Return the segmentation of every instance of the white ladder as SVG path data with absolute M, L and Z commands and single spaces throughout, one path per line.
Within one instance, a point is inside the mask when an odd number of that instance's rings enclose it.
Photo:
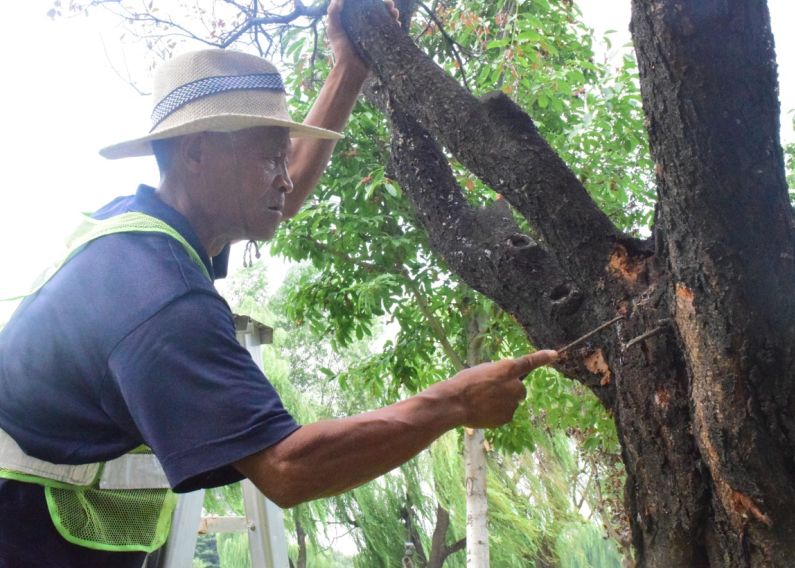
M 198 534 L 213 534 L 231 532 L 247 532 L 252 568 L 287 568 L 289 564 L 283 514 L 280 508 L 261 494 L 249 480 L 242 480 L 242 487 L 245 513 L 245 517 L 202 517 L 202 508 L 204 500 L 204 489 L 180 495 L 172 523 L 172 530 L 168 540 L 158 554 L 145 564 L 146 568 L 188 568 L 192 566 Z M 235 315 L 235 324 L 238 341 L 248 350 L 258 367 L 262 370 L 261 346 L 272 342 L 273 329 L 246 316 Z

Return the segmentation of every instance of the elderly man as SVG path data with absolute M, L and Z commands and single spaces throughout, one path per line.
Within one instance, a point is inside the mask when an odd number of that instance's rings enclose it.
M 212 49 L 182 55 L 163 65 L 155 76 L 153 127 L 146 136 L 103 149 L 103 156 L 117 158 L 154 153 L 162 170 L 159 188 L 140 187 L 136 195 L 118 198 L 99 210 L 75 238 L 72 254 L 55 274 L 21 305 L 0 336 L 0 568 L 28 566 L 141 566 L 145 553 L 160 546 L 167 534 L 176 493 L 222 485 L 247 477 L 268 497 L 284 507 L 344 491 L 377 477 L 411 458 L 444 432 L 457 426 L 494 427 L 509 421 L 525 393 L 521 378 L 534 368 L 554 360 L 555 352 L 546 351 L 467 369 L 405 401 L 361 415 L 298 427 L 245 349 L 237 344 L 231 311 L 212 283 L 226 272 L 225 250 L 235 240 L 269 240 L 283 218 L 294 215 L 320 177 L 368 72 L 339 26 L 340 0 L 333 1 L 329 10 L 329 33 L 337 61 L 304 124 L 290 121 L 280 76 L 273 66 L 256 56 Z

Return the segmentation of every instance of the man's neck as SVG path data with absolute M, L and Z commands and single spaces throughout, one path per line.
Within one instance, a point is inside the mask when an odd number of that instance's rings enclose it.
M 156 196 L 163 202 L 171 207 L 185 217 L 193 229 L 209 257 L 216 256 L 231 240 L 215 229 L 213 216 L 208 212 L 203 210 L 191 197 L 190 189 L 186 185 L 164 177 L 155 191 Z

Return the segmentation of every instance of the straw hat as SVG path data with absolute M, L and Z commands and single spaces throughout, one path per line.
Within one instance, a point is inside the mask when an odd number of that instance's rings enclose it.
M 152 127 L 147 135 L 103 148 L 99 154 L 110 159 L 148 155 L 152 153 L 151 141 L 205 131 L 233 131 L 260 126 L 280 126 L 289 128 L 291 136 L 331 139 L 338 139 L 342 136 L 335 132 L 294 122 L 289 117 L 281 76 L 272 64 L 257 56 L 228 50 L 212 49 L 192 52 L 177 56 L 159 67 L 154 75 Z

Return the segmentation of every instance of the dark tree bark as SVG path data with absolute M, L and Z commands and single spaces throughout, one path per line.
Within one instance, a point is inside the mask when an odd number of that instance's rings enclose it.
M 306 533 L 300 521 L 296 520 L 295 524 L 296 526 L 296 537 L 298 545 L 298 555 L 295 568 L 307 568 L 307 552 Z
M 584 188 L 538 133 L 530 118 L 502 94 L 476 100 L 425 56 L 390 19 L 379 0 L 347 0 L 344 26 L 377 75 L 383 109 L 392 124 L 394 170 L 436 252 L 471 286 L 498 303 L 522 324 L 534 346 L 559 347 L 604 321 L 623 314 L 624 321 L 569 354 L 559 370 L 590 387 L 615 418 L 627 473 L 626 494 L 638 564 L 651 567 L 708 566 L 789 566 L 795 558 L 795 413 L 793 333 L 795 325 L 795 246 L 779 134 L 776 72 L 768 10 L 763 0 L 633 0 L 632 34 L 637 52 L 650 145 L 657 169 L 658 201 L 653 237 L 647 243 L 624 236 L 595 205 Z M 484 209 L 470 208 L 456 182 L 439 144 L 506 199 Z M 511 218 L 511 206 L 528 220 L 534 234 L 523 234 Z
M 466 539 L 461 539 L 449 545 L 445 542 L 450 523 L 450 519 L 448 511 L 440 505 L 437 505 L 436 516 L 436 522 L 433 533 L 432 538 L 430 555 L 425 568 L 441 568 L 444 564 L 445 560 L 452 554 L 458 551 L 463 550 L 466 545 Z

